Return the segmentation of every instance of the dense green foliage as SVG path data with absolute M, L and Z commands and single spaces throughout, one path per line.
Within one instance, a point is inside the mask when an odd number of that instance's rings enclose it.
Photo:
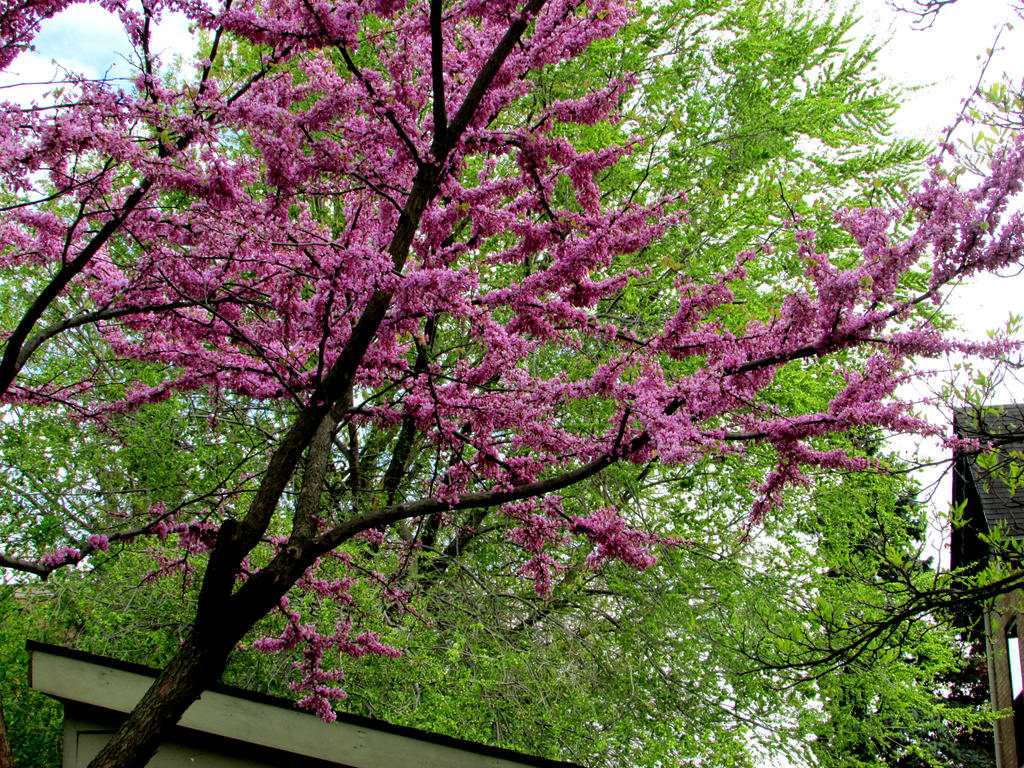
M 23 587 L 0 586 L 0 669 L 0 696 L 14 760 L 17 768 L 53 768 L 62 764 L 61 745 L 62 708 L 55 700 L 28 688 L 28 655 L 25 649 L 26 637 L 42 638 L 59 642 L 66 616 L 61 615 L 46 590 Z

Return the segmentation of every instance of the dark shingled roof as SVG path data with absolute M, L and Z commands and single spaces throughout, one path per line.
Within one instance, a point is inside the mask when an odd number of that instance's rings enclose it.
M 1015 538 L 1024 538 L 1024 404 L 1009 404 L 969 409 L 958 409 L 954 414 L 954 428 L 957 435 L 963 438 L 979 440 L 979 449 L 963 451 L 962 471 L 966 475 L 963 479 L 977 494 L 988 530 L 1001 527 L 1005 535 Z

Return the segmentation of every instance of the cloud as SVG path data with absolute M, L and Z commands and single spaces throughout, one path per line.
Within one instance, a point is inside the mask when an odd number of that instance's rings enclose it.
M 62 77 L 58 67 L 51 61 L 30 52 L 25 52 L 20 55 L 14 64 L 5 71 L 0 73 L 0 101 L 7 101 L 25 105 L 32 103 L 45 103 L 50 101 L 47 94 L 53 90 L 52 82 Z
M 124 60 L 131 52 L 131 47 L 117 17 L 97 5 L 75 5 L 43 23 L 33 43 L 37 56 L 46 59 L 54 59 L 67 69 L 94 78 L 104 75 L 125 77 L 131 71 Z
M 41 24 L 39 32 L 33 41 L 33 50 L 22 53 L 0 77 L 0 98 L 26 103 L 31 100 L 42 100 L 43 95 L 50 87 L 35 85 L 63 78 L 63 72 L 77 73 L 89 78 L 125 79 L 135 77 L 135 54 L 117 16 L 94 4 L 77 4 Z M 153 31 L 152 50 L 159 55 L 164 65 L 171 64 L 178 55 L 187 61 L 194 58 L 196 43 L 185 18 L 179 14 L 167 14 Z
M 153 50 L 158 53 L 165 64 L 170 63 L 175 56 L 181 56 L 186 62 L 196 58 L 197 46 L 197 40 L 190 30 L 188 20 L 181 14 L 165 14 L 159 25 L 155 29 L 153 35 Z

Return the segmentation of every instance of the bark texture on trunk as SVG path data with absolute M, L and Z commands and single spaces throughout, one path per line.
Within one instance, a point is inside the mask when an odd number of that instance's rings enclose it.
M 0 698 L 0 768 L 14 768 L 15 764 L 13 758 L 7 733 L 6 724 L 3 711 L 2 698 Z
M 143 768 L 153 756 L 167 734 L 201 693 L 219 679 L 225 667 L 234 642 L 217 641 L 213 638 L 197 639 L 194 629 L 171 661 L 163 670 L 112 738 L 89 764 L 89 768 Z

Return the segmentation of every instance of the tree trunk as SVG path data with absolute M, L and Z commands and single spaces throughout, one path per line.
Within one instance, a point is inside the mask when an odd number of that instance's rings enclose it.
M 226 665 L 228 657 L 236 641 L 235 631 L 225 630 L 220 637 L 199 639 L 194 628 L 172 660 L 162 671 L 112 738 L 89 764 L 89 768 L 143 768 L 152 757 L 169 731 L 173 728 L 190 705 L 197 700 L 203 691 L 218 680 Z
M 110 740 L 89 764 L 88 768 L 143 768 L 148 762 L 187 709 L 202 693 L 220 678 L 236 645 L 274 606 L 310 565 L 313 556 L 300 557 L 290 550 L 280 552 L 270 564 L 249 579 L 235 594 L 231 594 L 238 563 L 244 553 L 237 550 L 235 537 L 238 527 L 234 520 L 226 520 L 222 525 L 205 573 L 192 629 L 169 664 L 164 668 Z
M 14 768 L 15 765 L 8 738 L 2 703 L 2 698 L 0 698 L 0 768 Z

